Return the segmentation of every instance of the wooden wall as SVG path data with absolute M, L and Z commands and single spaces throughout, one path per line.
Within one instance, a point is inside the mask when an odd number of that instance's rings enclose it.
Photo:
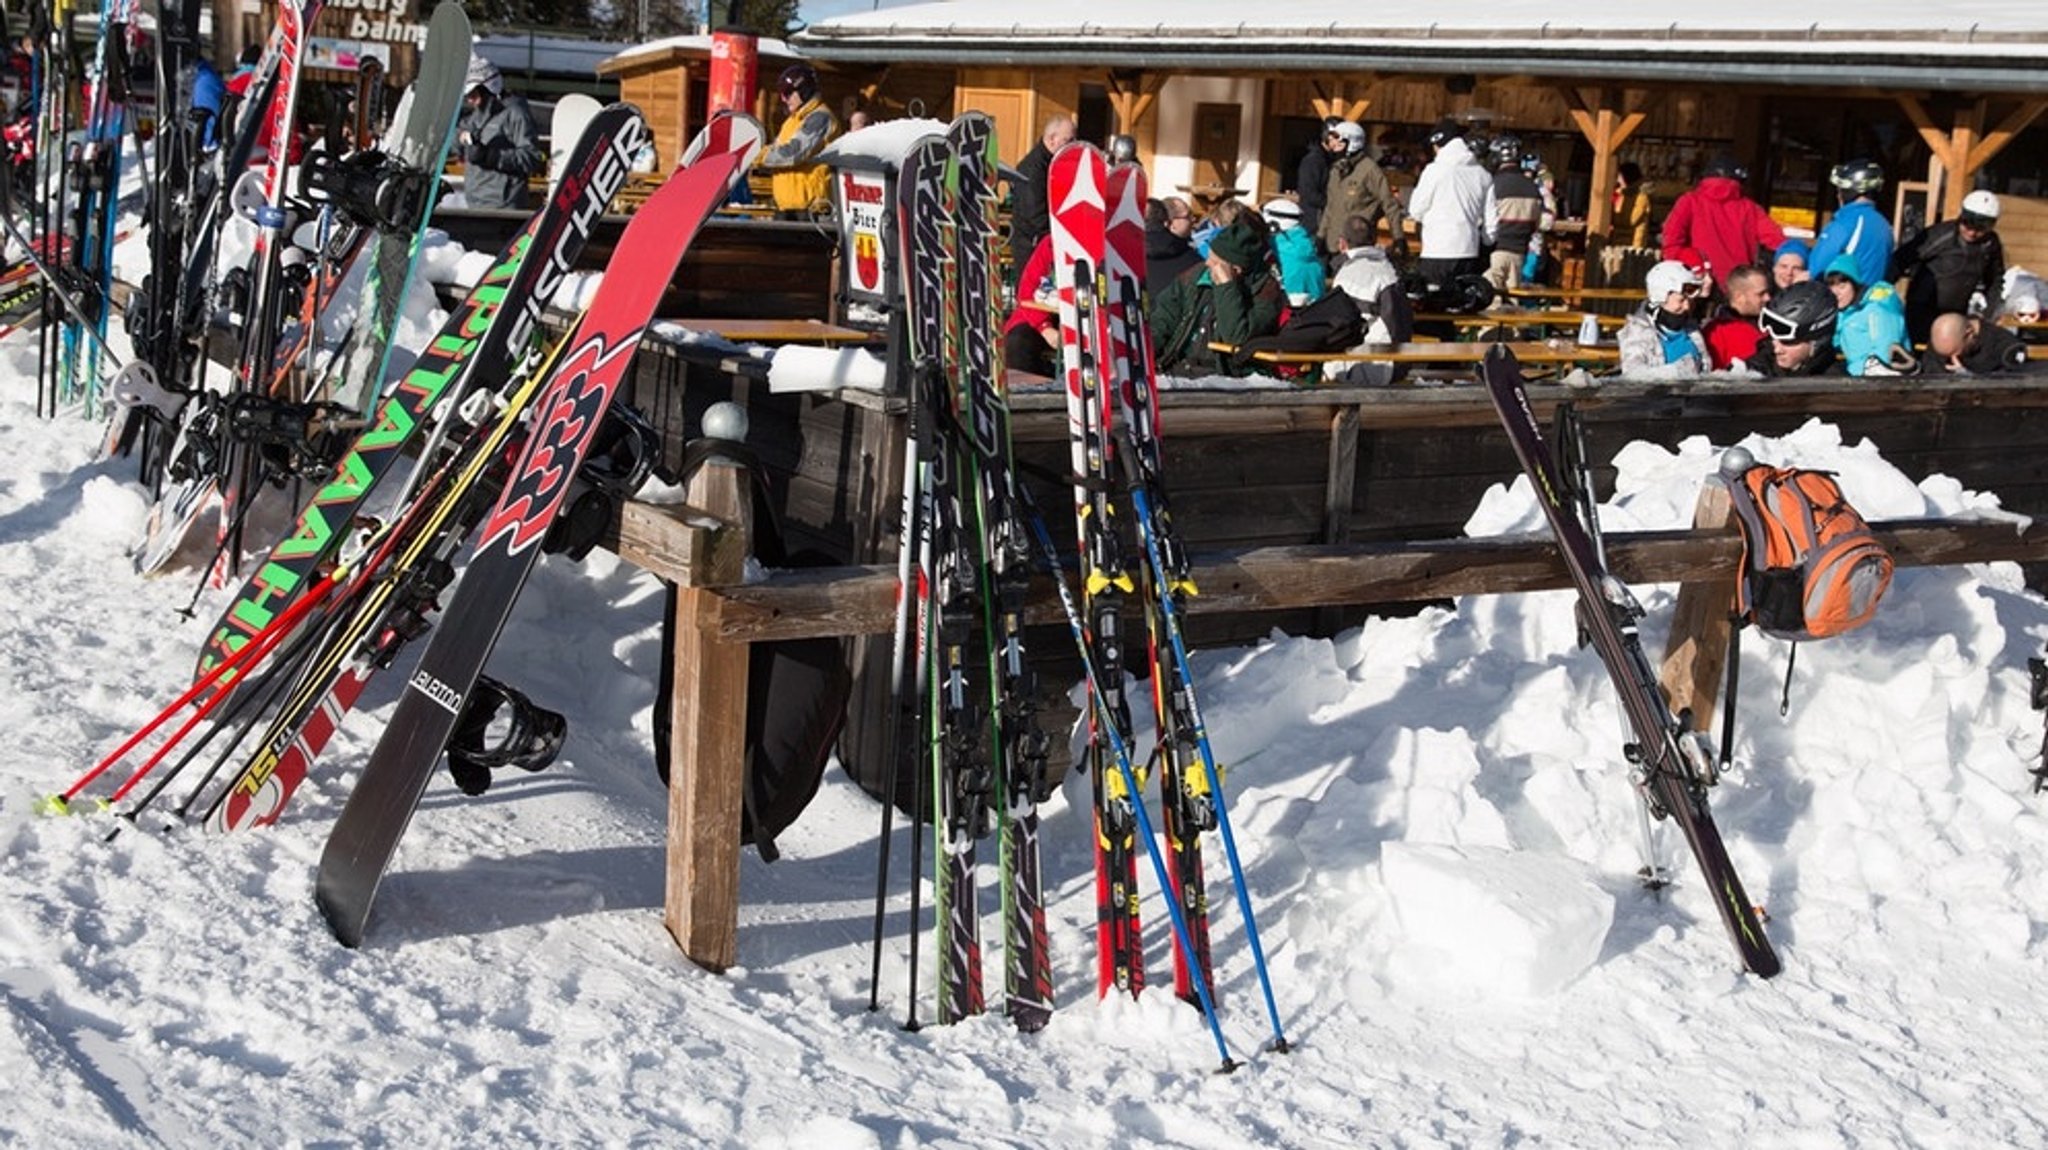
M 2048 276 L 2048 198 L 2033 198 L 2005 195 L 2001 197 L 2002 210 L 1998 228 L 2008 267 L 2023 267 L 2037 275 Z

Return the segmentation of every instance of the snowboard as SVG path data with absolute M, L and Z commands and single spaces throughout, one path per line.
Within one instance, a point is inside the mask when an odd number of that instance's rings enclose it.
M 630 366 L 637 346 L 692 238 L 746 170 L 761 138 L 756 126 L 745 149 L 692 156 L 631 217 L 582 322 L 534 409 L 536 421 L 496 503 L 484 519 L 474 554 L 343 811 L 323 852 L 316 882 L 316 902 L 337 938 L 346 946 L 359 946 L 381 880 L 537 556 L 541 542 L 565 502 L 569 486 Z

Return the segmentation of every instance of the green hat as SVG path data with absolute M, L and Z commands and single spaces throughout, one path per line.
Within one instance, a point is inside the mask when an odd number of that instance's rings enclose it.
M 1210 251 L 1247 272 L 1265 267 L 1267 253 L 1267 238 L 1264 230 L 1247 222 L 1254 217 L 1242 217 L 1216 234 L 1211 242 Z

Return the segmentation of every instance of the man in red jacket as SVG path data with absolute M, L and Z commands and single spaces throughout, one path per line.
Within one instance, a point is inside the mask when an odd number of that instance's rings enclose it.
M 1785 238 L 1781 228 L 1758 203 L 1744 195 L 1741 185 L 1747 173 L 1729 153 L 1718 153 L 1708 164 L 1694 188 L 1679 197 L 1664 223 L 1662 235 L 1664 259 L 1677 259 L 1680 248 L 1696 249 L 1706 260 L 1717 285 L 1725 295 L 1727 275 L 1739 266 L 1758 263 L 1761 253 L 1774 252 Z

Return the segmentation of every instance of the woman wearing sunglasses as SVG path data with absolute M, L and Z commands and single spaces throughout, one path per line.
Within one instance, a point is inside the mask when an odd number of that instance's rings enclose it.
M 1618 337 L 1622 376 L 1632 379 L 1669 379 L 1698 377 L 1708 372 L 1707 350 L 1693 306 L 1705 291 L 1706 278 L 1679 260 L 1664 260 L 1653 266 L 1645 277 L 1646 303 L 1627 317 Z

